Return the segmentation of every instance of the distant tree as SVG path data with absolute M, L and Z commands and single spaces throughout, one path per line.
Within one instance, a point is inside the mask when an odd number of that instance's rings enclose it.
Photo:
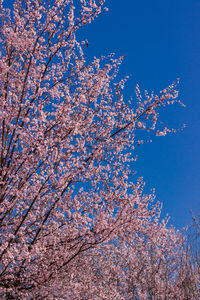
M 199 289 L 200 287 L 200 215 L 195 216 L 194 214 L 192 217 L 192 222 L 189 227 L 187 232 L 188 232 L 187 244 L 188 258 L 189 267 L 195 269 L 196 274 L 199 284 Z
M 200 269 L 200 215 L 198 216 L 194 216 L 193 214 L 192 219 L 192 223 L 189 227 L 188 234 L 188 246 L 191 252 L 191 256 L 193 260 L 199 267 Z
M 136 90 L 137 100 L 130 103 L 123 99 L 123 89 L 126 79 L 118 82 L 116 78 L 122 58 L 117 59 L 113 56 L 95 58 L 89 64 L 84 57 L 83 48 L 88 45 L 87 41 L 77 41 L 76 34 L 79 28 L 91 22 L 100 14 L 105 0 L 82 0 L 78 1 L 68 0 L 17 0 L 10 4 L 11 10 L 5 9 L 1 0 L 0 21 L 0 205 L 0 299 L 133 299 L 184 299 L 180 285 L 180 270 L 178 262 L 181 256 L 183 238 L 173 229 L 167 229 L 165 221 L 159 222 L 160 205 L 155 203 L 153 194 L 145 195 L 142 191 L 144 184 L 140 178 L 136 183 L 131 182 L 131 170 L 133 169 L 134 149 L 137 144 L 136 132 L 141 130 L 162 136 L 171 131 L 159 121 L 159 109 L 176 101 L 177 93 L 174 83 L 158 95 L 141 95 L 138 86 Z

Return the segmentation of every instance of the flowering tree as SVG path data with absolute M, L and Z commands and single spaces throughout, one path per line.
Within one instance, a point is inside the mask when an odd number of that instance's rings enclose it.
M 29 0 L 16 0 L 11 10 L 4 8 L 1 0 L 0 59 L 0 242 L 0 295 L 2 299 L 127 299 L 134 297 L 157 299 L 164 299 L 182 296 L 177 280 L 180 276 L 178 267 L 170 271 L 172 265 L 176 266 L 180 255 L 182 237 L 171 229 L 167 229 L 165 221 L 159 223 L 160 205 L 154 203 L 154 194 L 146 195 L 142 193 L 143 183 L 140 178 L 134 185 L 130 178 L 134 162 L 133 150 L 137 144 L 136 133 L 140 130 L 162 135 L 172 131 L 158 122 L 160 108 L 176 101 L 177 93 L 174 84 L 161 92 L 160 95 L 146 94 L 143 98 L 137 86 L 136 91 L 137 101 L 129 103 L 123 99 L 123 89 L 126 79 L 117 82 L 116 77 L 122 58 L 116 59 L 113 55 L 97 58 L 88 64 L 82 51 L 88 41 L 77 41 L 76 34 L 79 28 L 91 22 L 101 13 L 105 0 L 57 0 L 51 1 Z
M 127 240 L 127 231 L 123 230 L 123 236 L 126 231 L 126 238 L 117 238 L 117 245 L 110 244 L 105 245 L 99 249 L 93 250 L 92 254 L 89 252 L 79 259 L 84 265 L 80 264 L 75 277 L 71 283 L 68 277 L 65 283 L 75 285 L 77 294 L 73 293 L 69 295 L 74 299 L 146 299 L 199 299 L 200 295 L 199 288 L 199 278 L 198 271 L 194 265 L 190 263 L 190 259 L 185 251 L 183 238 L 172 229 L 166 229 L 166 223 L 159 226 L 152 224 L 152 233 L 148 232 L 142 239 L 133 231 L 132 235 Z M 85 267 L 85 261 L 88 264 L 86 270 L 87 275 L 81 272 L 82 267 Z
M 197 276 L 199 283 L 200 281 L 200 216 L 199 214 L 196 216 L 192 215 L 192 223 L 189 227 L 188 234 L 187 243 L 188 249 L 187 247 L 189 260 L 189 265 L 196 269 L 196 278 Z

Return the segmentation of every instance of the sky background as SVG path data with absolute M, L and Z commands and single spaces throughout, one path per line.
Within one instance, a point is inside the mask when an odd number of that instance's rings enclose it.
M 125 59 L 120 72 L 121 76 L 131 75 L 125 94 L 134 96 L 135 84 L 139 84 L 141 89 L 153 90 L 157 93 L 180 77 L 180 84 L 178 88 L 180 92 L 180 99 L 188 107 L 172 106 L 163 116 L 169 125 L 179 127 L 186 122 L 187 126 L 181 133 L 171 134 L 165 137 L 154 137 L 153 143 L 140 146 L 139 153 L 139 159 L 136 166 L 138 176 L 143 176 L 148 188 L 155 188 L 157 197 L 163 204 L 163 216 L 167 213 L 171 216 L 171 223 L 179 228 L 185 226 L 191 222 L 191 209 L 196 215 L 200 210 L 200 157 L 199 153 L 200 147 L 200 135 L 199 131 L 200 119 L 200 0 L 194 0 L 143 0 L 138 1 L 132 0 L 111 0 L 106 2 L 109 11 L 104 13 L 94 22 L 81 31 L 81 38 L 88 38 L 89 44 L 86 55 L 91 56 L 100 56 L 115 52 L 118 56 L 125 55 Z

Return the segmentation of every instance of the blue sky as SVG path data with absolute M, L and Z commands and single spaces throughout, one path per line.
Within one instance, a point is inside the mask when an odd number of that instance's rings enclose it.
M 163 204 L 163 214 L 168 213 L 171 217 L 171 223 L 180 228 L 191 222 L 190 210 L 197 214 L 200 209 L 200 158 L 199 154 L 200 146 L 200 135 L 199 131 L 200 119 L 200 0 L 151 0 L 136 1 L 132 0 L 111 0 L 106 2 L 109 11 L 104 13 L 92 24 L 83 29 L 81 34 L 89 40 L 88 56 L 96 56 L 105 55 L 114 52 L 118 55 L 125 55 L 125 60 L 121 69 L 121 75 L 129 74 L 131 76 L 126 89 L 128 95 L 134 94 L 135 84 L 138 83 L 142 89 L 153 90 L 157 92 L 166 87 L 176 79 L 180 78 L 179 88 L 181 101 L 186 104 L 186 108 L 174 106 L 162 115 L 169 125 L 180 127 L 184 123 L 188 124 L 183 132 L 165 137 L 155 137 L 152 144 L 141 145 L 138 153 L 140 154 L 137 164 L 137 176 L 143 176 L 148 188 L 155 188 L 157 197 Z

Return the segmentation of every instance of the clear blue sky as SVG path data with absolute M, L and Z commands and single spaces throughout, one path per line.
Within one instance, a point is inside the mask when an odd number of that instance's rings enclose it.
M 183 132 L 165 137 L 155 137 L 152 144 L 140 146 L 140 156 L 137 165 L 137 176 L 143 176 L 148 188 L 155 187 L 158 198 L 163 204 L 163 212 L 170 214 L 172 223 L 179 228 L 188 224 L 191 220 L 190 210 L 196 213 L 200 210 L 200 135 L 199 131 L 200 119 L 200 0 L 142 0 L 138 1 L 132 0 L 111 0 L 106 3 L 110 11 L 103 13 L 100 18 L 80 33 L 89 40 L 88 55 L 93 56 L 105 55 L 111 52 L 126 56 L 121 71 L 122 76 L 127 73 L 132 75 L 127 87 L 127 94 L 133 94 L 136 81 L 142 89 L 159 91 L 173 82 L 176 78 L 180 78 L 180 99 L 187 105 L 185 109 L 175 106 L 164 116 L 169 125 L 180 127 L 184 122 L 188 125 Z

